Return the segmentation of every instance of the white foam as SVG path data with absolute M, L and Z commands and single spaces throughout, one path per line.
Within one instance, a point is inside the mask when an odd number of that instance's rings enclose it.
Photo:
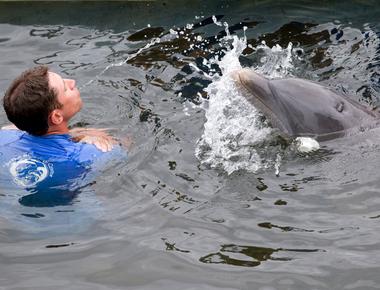
M 298 151 L 304 153 L 308 153 L 320 149 L 320 145 L 319 144 L 315 139 L 308 137 L 297 137 L 295 140 L 296 147 Z
M 281 175 L 280 174 L 280 169 L 282 158 L 281 154 L 278 153 L 276 156 L 276 159 L 274 164 L 275 174 L 277 176 Z

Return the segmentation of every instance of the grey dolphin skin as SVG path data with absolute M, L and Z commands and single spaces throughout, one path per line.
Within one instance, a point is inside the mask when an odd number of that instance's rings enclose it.
M 376 113 L 368 110 L 363 106 L 351 100 L 344 96 L 340 95 L 325 87 L 310 81 L 296 78 L 278 79 L 270 80 L 250 69 L 245 68 L 231 73 L 231 76 L 237 85 L 242 91 L 247 100 L 253 104 L 270 122 L 272 126 L 277 128 L 291 136 L 314 136 L 320 139 L 330 139 L 344 135 L 347 129 L 358 127 L 364 124 L 368 124 L 375 123 L 380 116 Z

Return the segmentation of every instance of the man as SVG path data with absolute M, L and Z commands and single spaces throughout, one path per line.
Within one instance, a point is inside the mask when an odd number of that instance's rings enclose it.
M 55 205 L 64 204 L 71 201 L 81 187 L 87 185 L 82 181 L 90 182 L 86 178 L 92 167 L 96 164 L 104 163 L 122 151 L 116 141 L 103 130 L 89 129 L 77 129 L 69 130 L 69 121 L 82 108 L 82 101 L 74 79 L 65 79 L 43 66 L 39 66 L 26 71 L 13 81 L 4 96 L 3 105 L 8 118 L 13 125 L 4 127 L 0 132 L 0 166 L 3 166 L 0 182 L 3 186 L 8 179 L 12 179 L 12 185 L 24 188 L 32 193 L 33 198 L 23 198 L 19 201 L 26 205 Z

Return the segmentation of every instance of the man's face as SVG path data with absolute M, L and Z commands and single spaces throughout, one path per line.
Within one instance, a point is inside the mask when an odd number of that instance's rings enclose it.
M 50 87 L 55 89 L 57 93 L 58 101 L 62 106 L 61 110 L 65 121 L 67 121 L 72 117 L 78 112 L 79 112 L 82 107 L 82 102 L 79 90 L 77 89 L 75 80 L 69 79 L 64 79 L 59 75 L 53 72 L 48 71 L 48 75 L 49 83 Z

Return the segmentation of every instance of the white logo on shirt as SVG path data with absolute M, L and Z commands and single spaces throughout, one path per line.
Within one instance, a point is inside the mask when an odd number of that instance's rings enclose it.
M 26 187 L 30 187 L 34 186 L 44 180 L 50 175 L 52 175 L 52 169 L 49 165 L 42 161 L 37 159 L 26 156 L 22 156 L 24 157 L 13 159 L 8 163 L 9 167 L 9 171 L 13 178 L 15 183 L 21 186 Z

